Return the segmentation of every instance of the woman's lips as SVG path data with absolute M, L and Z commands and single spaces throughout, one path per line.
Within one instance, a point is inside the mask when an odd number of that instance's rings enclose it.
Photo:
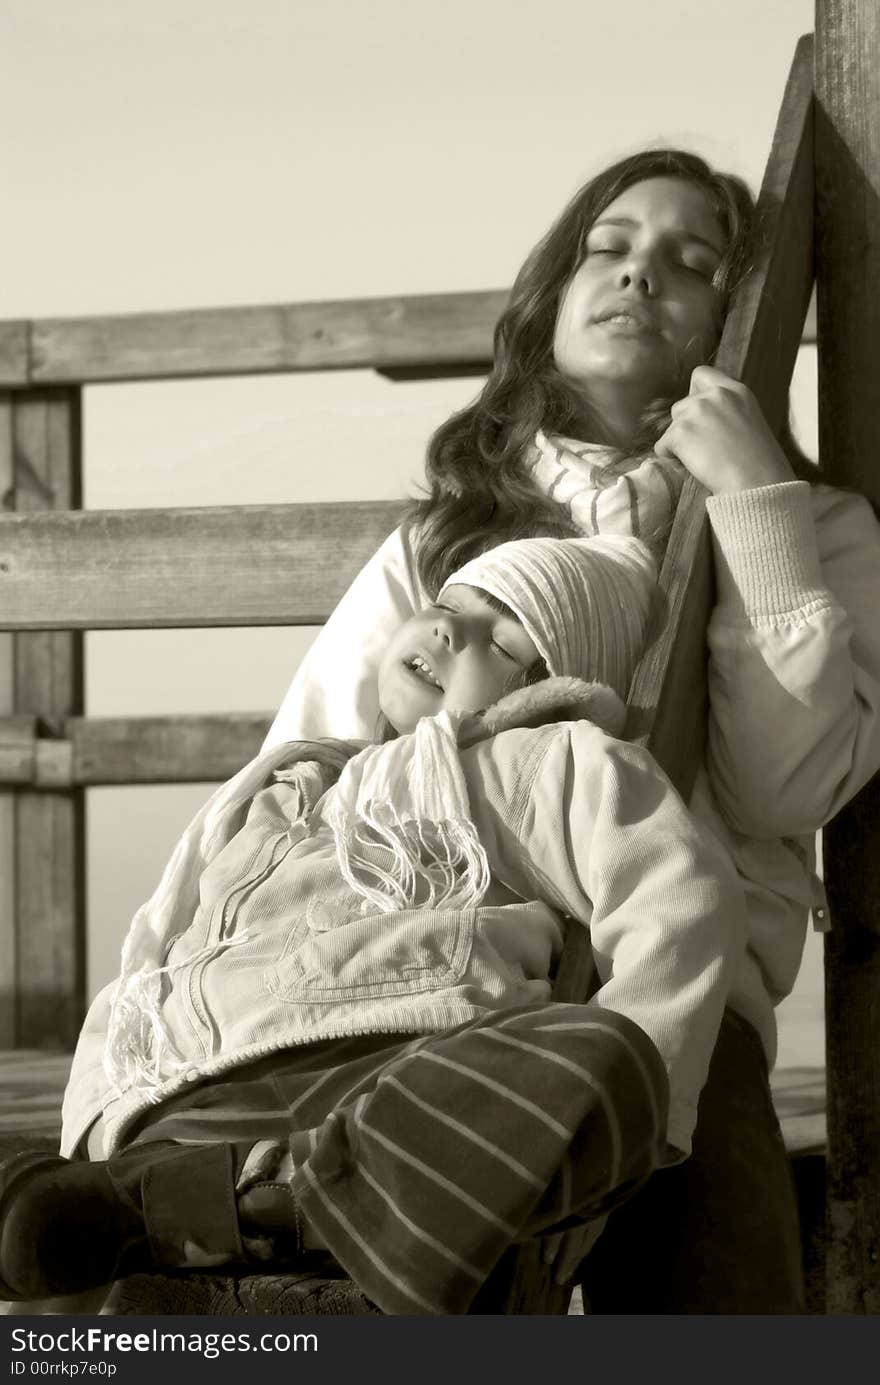
M 643 316 L 631 313 L 625 310 L 620 310 L 601 315 L 595 320 L 597 324 L 610 329 L 628 334 L 644 334 L 657 335 L 657 329 L 652 322 Z

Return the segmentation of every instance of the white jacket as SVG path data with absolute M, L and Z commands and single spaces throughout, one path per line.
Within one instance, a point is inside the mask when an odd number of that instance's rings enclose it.
M 707 500 L 716 556 L 718 599 L 709 627 L 710 726 L 706 768 L 699 776 L 690 807 L 728 846 L 745 885 L 749 912 L 749 947 L 729 996 L 730 1005 L 759 1029 L 770 1063 L 775 1060 L 776 1034 L 773 1007 L 792 989 L 800 963 L 810 908 L 825 900 L 814 872 L 814 835 L 880 767 L 880 623 L 874 614 L 880 591 L 880 528 L 867 501 L 856 495 L 794 481 Z M 410 539 L 397 529 L 362 570 L 319 635 L 297 673 L 266 739 L 266 748 L 293 737 L 372 736 L 377 718 L 376 671 L 390 633 L 429 598 L 419 584 Z
M 484 893 L 469 907 L 435 904 L 384 911 L 353 890 L 349 874 L 341 872 L 331 824 L 335 778 L 356 747 L 340 741 L 294 742 L 266 751 L 216 792 L 183 834 L 153 898 L 138 911 L 123 949 L 123 977 L 96 997 L 81 1033 L 64 1102 L 62 1149 L 69 1153 L 98 1115 L 104 1119 L 105 1156 L 118 1147 L 136 1116 L 197 1080 L 295 1045 L 354 1034 L 436 1032 L 500 1008 L 550 1000 L 550 975 L 561 953 L 564 914 L 588 926 L 598 988 L 593 1003 L 631 1018 L 650 1037 L 665 1063 L 671 1088 L 667 1136 L 676 1157 L 687 1154 L 729 984 L 745 942 L 745 910 L 734 872 L 712 834 L 700 829 L 647 751 L 613 739 L 588 719 L 532 724 L 566 712 L 554 699 L 571 693 L 577 680 L 555 679 L 513 694 L 442 746 L 491 874 Z M 345 773 L 395 757 L 388 771 L 403 794 L 409 793 L 398 767 L 412 736 L 352 757 Z M 590 689 L 579 684 L 580 711 L 590 712 Z M 403 813 L 415 800 L 406 797 L 393 803 Z

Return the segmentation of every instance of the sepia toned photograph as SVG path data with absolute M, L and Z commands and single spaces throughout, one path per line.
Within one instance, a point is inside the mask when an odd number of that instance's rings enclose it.
M 144 1339 L 142 1366 L 189 1373 L 206 1334 L 280 1332 L 259 1368 L 355 1318 L 533 1318 L 546 1351 L 582 1352 L 558 1317 L 772 1320 L 880 1314 L 880 796 L 880 390 L 880 10 L 872 0 L 600 5 L 589 0 L 369 0 L 1 0 L 3 277 L 0 305 L 0 1293 L 12 1374 L 45 1373 L 68 1352 L 112 1375 L 119 1342 L 169 1318 L 194 1346 Z

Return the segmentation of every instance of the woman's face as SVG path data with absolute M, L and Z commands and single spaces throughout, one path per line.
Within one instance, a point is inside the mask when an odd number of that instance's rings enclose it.
M 587 235 L 586 254 L 563 294 L 555 328 L 553 352 L 558 369 L 588 403 L 601 404 L 611 389 L 637 394 L 645 402 L 685 394 L 691 370 L 711 357 L 719 336 L 719 311 L 712 280 L 726 247 L 721 227 L 703 191 L 695 184 L 679 178 L 656 177 L 632 185 L 603 211 Z

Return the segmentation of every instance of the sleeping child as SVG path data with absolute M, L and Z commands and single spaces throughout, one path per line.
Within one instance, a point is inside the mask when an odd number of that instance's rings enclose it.
M 123 948 L 120 978 L 93 1002 L 78 1045 L 64 1106 L 63 1157 L 27 1151 L 0 1165 L 0 1295 L 17 1300 L 77 1292 L 139 1271 L 216 1266 L 288 1266 L 321 1247 L 384 1313 L 463 1313 L 511 1243 L 597 1221 L 660 1166 L 686 1158 L 731 976 L 745 947 L 743 892 L 723 850 L 692 818 L 648 752 L 621 740 L 627 686 L 647 641 L 656 592 L 653 558 L 636 538 L 597 537 L 510 541 L 471 560 L 390 639 L 377 677 L 385 734 L 375 745 L 334 740 L 290 742 L 265 751 L 215 794 L 182 836 L 154 896 L 136 915 Z M 551 981 L 567 925 L 588 929 L 596 983 L 588 1004 L 552 1003 Z

